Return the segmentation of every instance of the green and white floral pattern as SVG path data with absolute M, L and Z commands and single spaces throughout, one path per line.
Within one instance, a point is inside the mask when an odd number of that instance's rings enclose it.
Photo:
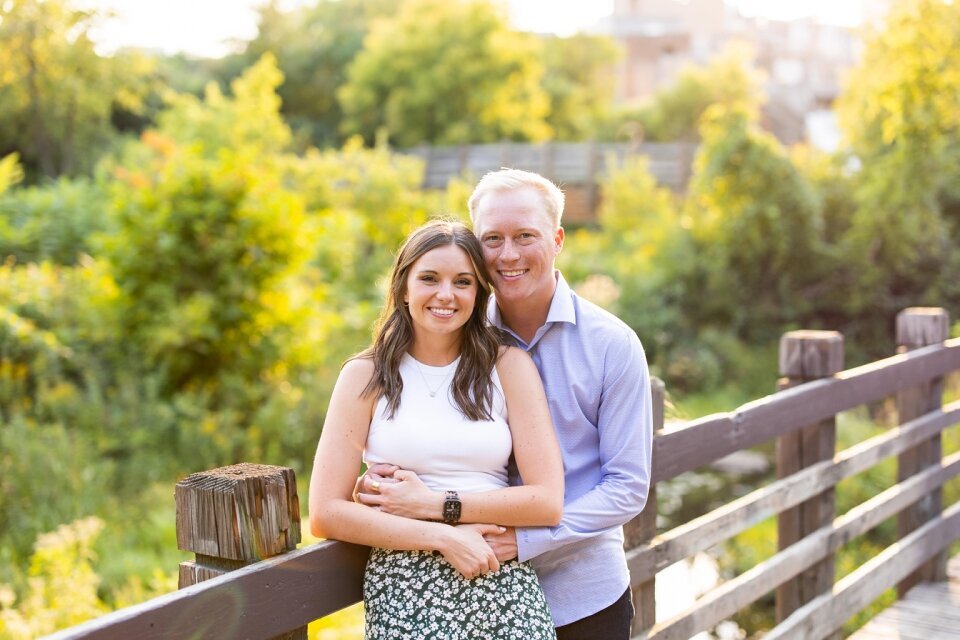
M 556 637 L 550 614 L 534 571 L 527 563 L 519 563 L 515 560 L 502 563 L 499 571 L 472 579 L 463 578 L 438 552 L 416 551 L 397 551 L 374 548 L 371 553 L 364 579 L 365 640 L 472 640 L 476 639 L 531 640 L 552 640 Z

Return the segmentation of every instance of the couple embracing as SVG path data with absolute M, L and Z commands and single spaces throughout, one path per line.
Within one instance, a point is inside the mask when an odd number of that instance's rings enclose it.
M 633 614 L 621 527 L 644 508 L 649 484 L 652 430 L 649 375 L 642 347 L 634 332 L 612 315 L 574 294 L 553 264 L 563 245 L 563 194 L 555 184 L 534 173 L 507 168 L 484 176 L 468 200 L 473 232 L 460 223 L 433 221 L 412 232 L 399 251 L 372 346 L 345 363 L 333 392 L 314 463 L 309 496 L 310 524 L 315 535 L 373 546 L 363 582 L 367 639 L 627 639 Z M 368 472 L 357 481 L 359 461 L 367 462 Z

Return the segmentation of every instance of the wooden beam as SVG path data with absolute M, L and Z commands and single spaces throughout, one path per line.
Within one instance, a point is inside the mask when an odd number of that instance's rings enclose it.
M 949 336 L 949 316 L 946 310 L 941 308 L 908 308 L 899 313 L 896 320 L 897 352 L 903 353 L 927 346 L 943 343 Z M 943 394 L 943 377 L 937 377 L 913 387 L 899 391 L 896 398 L 899 421 L 904 422 L 940 407 Z M 942 441 L 939 433 L 899 456 L 897 476 L 900 482 L 925 467 L 938 463 L 942 455 Z M 897 537 L 902 537 L 919 527 L 922 523 L 933 518 L 942 511 L 942 491 L 936 490 L 899 514 L 897 521 Z M 897 588 L 900 598 L 916 584 L 925 581 L 945 579 L 946 553 L 941 553 L 914 573 L 907 576 Z
M 330 540 L 247 566 L 238 570 L 131 607 L 125 608 L 49 636 L 47 640 L 115 640 L 119 638 L 135 638 L 139 640 L 179 640 L 185 638 L 202 638 L 206 640 L 265 639 L 305 625 L 315 620 L 362 600 L 361 583 L 370 548 Z
M 884 398 L 901 389 L 916 386 L 918 381 L 934 378 L 960 368 L 960 337 L 936 346 L 926 347 L 842 372 L 832 378 L 807 383 L 749 403 L 732 412 L 714 414 L 694 421 L 667 426 L 653 441 L 653 483 L 670 479 L 684 472 L 700 468 L 726 455 L 770 440 L 848 409 Z
M 684 640 L 701 631 L 709 629 L 759 598 L 856 537 L 868 531 L 907 505 L 919 495 L 960 474 L 960 452 L 944 460 L 940 467 L 929 469 L 913 477 L 902 485 L 895 485 L 856 509 L 835 520 L 832 526 L 822 528 L 737 577 L 710 591 L 684 612 L 636 636 L 634 640 Z M 945 545 L 960 536 L 960 511 L 951 517 L 948 531 L 952 538 L 935 539 Z M 792 614 L 783 624 L 794 619 L 797 614 L 808 609 L 810 603 L 829 600 L 830 593 L 818 597 Z M 799 633 L 780 637 L 809 639 L 822 638 L 837 628 L 830 628 L 824 635 L 810 636 Z M 894 579 L 883 589 L 894 586 Z M 960 509 L 958 502 L 951 510 Z M 857 613 L 858 609 L 850 612 L 848 616 Z M 839 582 L 831 592 L 836 593 Z
M 656 494 L 656 486 L 651 484 L 644 509 L 639 516 L 624 526 L 625 548 L 628 552 L 635 547 L 648 545 L 656 534 L 657 507 Z M 642 580 L 637 580 L 631 575 L 635 615 L 632 627 L 634 634 L 650 627 L 656 622 L 655 605 L 655 571 L 644 575 Z M 661 431 L 664 423 L 665 389 L 664 383 L 659 378 L 651 378 L 652 421 L 654 433 Z
M 675 562 L 707 549 L 768 518 L 815 495 L 847 478 L 860 473 L 886 458 L 898 454 L 950 426 L 960 422 L 960 401 L 956 401 L 937 411 L 890 430 L 838 453 L 833 460 L 820 462 L 793 475 L 773 482 L 723 506 L 657 536 L 644 545 L 632 549 L 627 555 L 629 569 L 634 583 L 648 578 Z
M 872 602 L 890 587 L 900 581 L 935 554 L 960 537 L 960 503 L 956 503 L 934 520 L 929 521 L 870 560 L 853 572 L 837 582 L 831 593 L 822 595 L 795 612 L 786 620 L 764 636 L 765 640 L 790 640 L 796 638 L 808 640 L 817 640 L 830 634 L 847 620 Z
M 834 331 L 791 331 L 781 337 L 779 355 L 780 379 L 777 384 L 779 390 L 795 387 L 813 380 L 832 377 L 844 368 L 844 343 L 842 334 Z M 776 441 L 777 478 L 786 478 L 804 468 L 834 459 L 836 436 L 835 414 L 781 436 Z M 832 522 L 835 516 L 834 490 L 832 484 L 807 500 L 780 512 L 777 519 L 778 549 L 783 550 L 812 532 Z M 831 588 L 834 577 L 833 556 L 828 556 L 794 578 L 786 581 L 777 588 L 775 599 L 776 620 L 783 620 L 798 607 Z

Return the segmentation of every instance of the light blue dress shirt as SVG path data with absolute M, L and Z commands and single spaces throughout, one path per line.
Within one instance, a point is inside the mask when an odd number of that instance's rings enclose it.
M 647 497 L 651 467 L 652 425 L 650 383 L 644 351 L 634 331 L 610 313 L 574 294 L 557 270 L 557 285 L 545 323 L 528 344 L 504 325 L 497 305 L 490 304 L 490 323 L 508 332 L 519 347 L 529 352 L 541 376 L 562 453 L 565 472 L 564 513 L 559 526 L 517 528 L 519 560 L 530 560 L 540 579 L 556 627 L 585 618 L 616 602 L 630 584 L 623 546 L 623 525 L 642 511 Z

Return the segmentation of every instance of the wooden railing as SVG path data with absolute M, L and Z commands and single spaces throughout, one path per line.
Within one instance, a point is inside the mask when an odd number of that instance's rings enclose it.
M 682 190 L 689 179 L 696 145 L 692 143 L 644 143 L 554 142 L 538 144 L 503 141 L 498 143 L 438 147 L 430 146 L 415 147 L 401 152 L 422 158 L 425 163 L 423 188 L 444 188 L 452 178 L 468 174 L 478 178 L 487 172 L 506 167 L 518 168 L 536 172 L 560 184 L 571 185 L 588 185 L 596 182 L 598 176 L 607 172 L 609 160 L 621 163 L 626 156 L 643 155 L 648 158 L 650 171 L 659 183 L 676 190 Z
M 771 640 L 834 638 L 845 621 L 896 584 L 901 593 L 918 580 L 942 579 L 946 547 L 960 538 L 960 502 L 942 510 L 941 486 L 960 472 L 960 452 L 941 457 L 941 432 L 960 422 L 960 400 L 941 407 L 944 377 L 960 369 L 960 339 L 947 340 L 949 320 L 945 310 L 907 309 L 897 319 L 898 355 L 843 372 L 843 337 L 835 332 L 790 332 L 781 339 L 779 392 L 730 411 L 689 422 L 663 425 L 663 385 L 654 379 L 655 424 L 652 487 L 647 510 L 626 527 L 629 564 L 637 609 L 635 637 L 651 640 L 684 639 L 712 627 L 774 590 L 778 624 L 765 637 Z M 181 547 L 198 552 L 197 562 L 180 572 L 185 585 L 211 574 L 211 579 L 55 634 L 52 638 L 303 638 L 306 624 L 359 601 L 367 549 L 346 543 L 324 542 L 254 562 L 298 538 L 295 482 L 287 469 L 256 467 L 251 474 L 235 468 L 194 475 L 178 485 L 178 524 L 194 533 L 177 537 Z M 777 441 L 778 479 L 713 511 L 661 533 L 656 533 L 656 486 L 732 453 L 773 440 Z M 778 520 L 779 552 L 709 592 L 683 612 L 663 621 L 655 618 L 654 584 L 658 572 L 677 561 L 706 550 L 775 515 Z M 835 451 L 837 413 L 895 397 L 899 425 L 841 452 Z M 839 482 L 897 455 L 898 483 L 843 514 L 836 515 L 832 493 Z M 898 517 L 898 541 L 840 580 L 834 581 L 833 558 L 838 548 L 894 516 Z M 269 532 L 282 542 L 271 547 Z

